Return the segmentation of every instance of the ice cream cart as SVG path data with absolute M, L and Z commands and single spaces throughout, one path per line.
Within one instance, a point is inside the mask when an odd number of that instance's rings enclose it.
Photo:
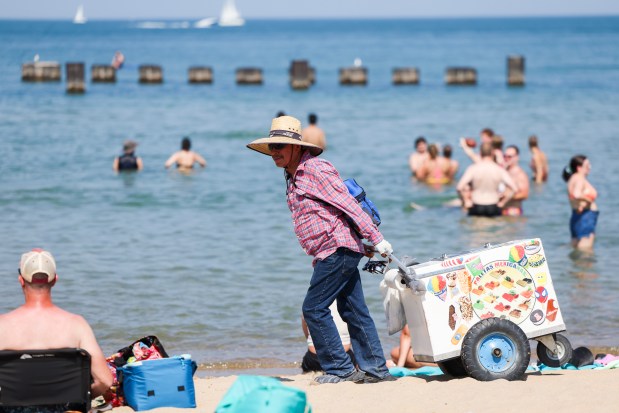
M 507 379 L 512 380 L 522 377 L 530 361 L 530 340 L 538 340 L 537 355 L 544 364 L 557 367 L 569 361 L 573 352 L 569 340 L 558 333 L 566 330 L 542 245 L 541 239 L 527 239 L 492 245 L 454 255 L 447 255 L 422 263 L 406 263 L 392 256 L 398 267 L 387 270 L 383 276 L 387 286 L 398 290 L 402 308 L 411 333 L 412 347 L 416 360 L 437 363 L 445 373 L 455 376 L 469 375 L 479 380 Z

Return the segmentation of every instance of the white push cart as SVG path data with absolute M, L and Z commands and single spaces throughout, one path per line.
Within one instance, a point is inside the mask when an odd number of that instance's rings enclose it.
M 387 286 L 398 291 L 411 334 L 413 351 L 418 361 L 436 362 L 445 373 L 455 376 L 469 375 L 479 380 L 507 379 L 512 380 L 522 377 L 530 361 L 529 339 L 538 340 L 537 355 L 544 364 L 558 367 L 571 359 L 572 349 L 568 340 L 558 333 L 566 330 L 540 238 L 527 239 L 492 245 L 458 254 L 448 255 L 422 263 L 404 263 L 394 256 L 390 257 L 399 267 L 390 269 L 383 275 Z

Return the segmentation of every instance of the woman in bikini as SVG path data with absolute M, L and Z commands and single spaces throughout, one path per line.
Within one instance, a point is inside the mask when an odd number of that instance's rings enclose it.
M 436 144 L 431 144 L 428 148 L 429 157 L 423 162 L 418 175 L 419 179 L 424 181 L 429 184 L 438 186 L 449 183 L 451 180 L 450 174 L 451 168 L 450 162 L 445 158 L 439 155 L 439 151 Z
M 569 201 L 572 208 L 572 215 L 570 221 L 570 228 L 573 247 L 580 249 L 592 249 L 595 237 L 595 229 L 599 213 L 596 203 L 597 191 L 587 179 L 591 169 L 591 162 L 583 155 L 576 155 L 571 160 L 569 165 L 563 170 L 563 179 L 567 182 Z

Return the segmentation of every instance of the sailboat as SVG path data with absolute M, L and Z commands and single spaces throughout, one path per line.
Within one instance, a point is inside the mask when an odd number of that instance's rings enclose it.
M 245 21 L 240 15 L 237 9 L 235 4 L 235 0 L 225 0 L 218 22 L 219 26 L 240 26 L 244 25 Z
M 84 9 L 83 5 L 79 5 L 74 18 L 73 21 L 74 24 L 83 24 L 87 22 L 87 20 L 84 14 Z

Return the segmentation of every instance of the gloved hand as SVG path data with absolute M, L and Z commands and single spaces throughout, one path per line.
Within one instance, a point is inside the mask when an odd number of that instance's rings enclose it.
M 393 253 L 393 249 L 390 243 L 385 239 L 384 239 L 375 245 L 376 250 L 378 251 L 381 256 L 385 257 Z

